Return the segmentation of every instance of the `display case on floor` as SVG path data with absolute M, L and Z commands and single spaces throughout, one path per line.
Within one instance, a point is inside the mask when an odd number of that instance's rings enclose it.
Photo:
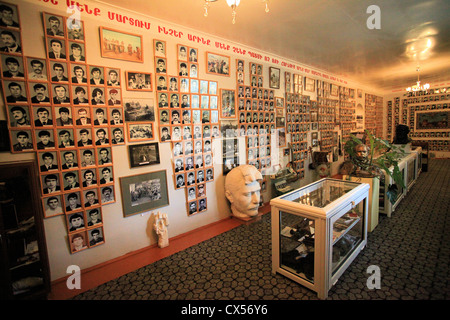
M 43 223 L 43 215 L 39 195 L 39 182 L 35 161 L 20 161 L 12 163 L 0 163 L 0 253 L 1 257 L 0 262 L 1 271 L 0 278 L 0 299 L 14 300 L 19 299 L 45 299 L 50 289 L 50 275 Z
M 417 177 L 419 176 L 422 171 L 422 156 L 423 158 L 422 151 L 422 147 L 418 146 L 412 146 L 411 149 L 412 151 L 410 152 L 414 152 L 417 153 Z
M 417 146 L 415 147 L 420 146 L 421 148 L 421 156 L 422 154 L 421 163 L 421 170 L 422 172 L 426 172 L 428 171 L 429 161 L 429 144 L 428 142 L 420 141 L 412 141 L 411 145 L 413 146 L 411 147 Z
M 383 170 L 383 174 L 380 179 L 379 204 L 379 212 L 385 214 L 390 218 L 392 214 L 406 193 L 406 189 L 401 186 L 397 186 L 395 182 L 392 177 Z M 405 158 L 401 158 L 403 159 L 398 160 L 398 166 L 404 182 L 406 187 L 406 163 Z M 397 194 L 393 202 L 390 201 L 388 194 L 389 190 L 397 190 Z M 394 168 L 392 166 L 389 171 L 393 172 Z
M 316 292 L 319 298 L 324 299 L 328 296 L 328 292 L 364 247 L 367 240 L 367 221 L 369 184 L 326 178 L 271 200 L 272 228 L 272 272 L 281 274 Z

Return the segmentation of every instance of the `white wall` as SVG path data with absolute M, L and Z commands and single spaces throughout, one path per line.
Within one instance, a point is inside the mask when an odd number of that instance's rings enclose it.
M 87 60 L 88 64 L 97 64 L 101 66 L 112 66 L 121 68 L 122 84 L 125 70 L 136 71 L 140 70 L 154 74 L 153 39 L 160 39 L 166 41 L 168 50 L 168 74 L 176 74 L 176 44 L 183 44 L 199 49 L 199 79 L 218 80 L 220 89 L 236 89 L 235 74 L 235 59 L 240 58 L 246 60 L 245 71 L 248 77 L 250 61 L 264 64 L 264 88 L 268 88 L 268 66 L 279 66 L 283 77 L 285 71 L 296 73 L 357 89 L 363 89 L 363 99 L 356 101 L 364 106 L 364 93 L 378 94 L 372 90 L 349 80 L 334 77 L 335 81 L 268 62 L 237 54 L 217 48 L 214 43 L 216 41 L 241 48 L 258 52 L 263 56 L 267 56 L 311 70 L 321 71 L 304 65 L 299 62 L 289 60 L 224 40 L 150 17 L 85 1 L 91 10 L 98 8 L 99 16 L 82 12 L 81 19 L 85 24 Z M 74 264 L 84 269 L 156 243 L 156 236 L 152 228 L 155 211 L 123 218 L 122 207 L 118 177 L 132 175 L 152 171 L 167 170 L 168 186 L 170 205 L 159 209 L 169 215 L 169 236 L 172 237 L 228 217 L 230 213 L 227 201 L 224 196 L 224 181 L 221 165 L 215 165 L 215 181 L 207 184 L 208 211 L 187 217 L 184 190 L 174 191 L 172 166 L 170 161 L 170 143 L 160 143 L 161 164 L 148 167 L 130 169 L 129 164 L 127 146 L 113 146 L 113 159 L 115 179 L 116 203 L 103 206 L 103 221 L 106 244 L 74 254 L 70 254 L 64 217 L 60 216 L 46 219 L 45 224 L 46 238 L 50 262 L 52 281 L 65 276 L 67 266 Z M 44 36 L 41 16 L 41 12 L 48 12 L 67 16 L 65 1 L 53 1 L 56 5 L 51 2 L 26 0 L 15 1 L 19 6 L 22 29 L 22 42 L 25 56 L 45 58 Z M 100 53 L 99 26 L 105 26 L 115 29 L 143 35 L 144 39 L 144 64 L 101 58 Z M 229 55 L 231 59 L 231 77 L 215 76 L 205 74 L 205 51 Z M 151 23 L 151 29 L 148 30 L 109 20 L 107 14 L 109 10 Z M 35 157 L 34 153 L 22 154 L 0 153 L 0 161 L 5 161 Z M 155 92 L 139 93 L 127 91 L 122 85 L 122 97 L 143 97 L 156 99 Z M 314 172 L 308 169 L 308 160 L 305 164 L 305 179 L 301 181 L 301 185 L 306 185 L 315 179 Z M 184 32 L 181 38 L 158 32 L 158 26 Z M 200 36 L 211 40 L 210 45 L 194 42 L 189 39 L 188 34 Z M 280 89 L 275 91 L 275 96 L 284 97 L 284 80 Z M 338 162 L 332 165 L 332 175 L 338 172 Z M 0 118 L 6 119 L 5 110 L 1 107 Z M 270 199 L 270 187 L 265 197 L 265 202 Z M 316 99 L 316 93 L 309 93 L 312 100 Z M 246 84 L 250 84 L 247 77 Z

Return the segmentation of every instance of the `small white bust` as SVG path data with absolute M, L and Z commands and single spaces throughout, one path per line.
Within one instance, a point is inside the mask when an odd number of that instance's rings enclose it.
M 168 218 L 166 213 L 164 213 L 158 212 L 155 218 L 154 228 L 158 236 L 158 246 L 161 248 L 167 247 L 169 245 L 168 232 L 167 227 L 169 223 L 168 222 Z
M 260 186 L 259 181 L 262 180 L 262 175 L 253 165 L 241 165 L 232 169 L 227 175 L 225 181 L 225 194 L 231 205 L 232 214 L 239 219 L 250 220 L 256 216 L 257 217 L 260 200 Z

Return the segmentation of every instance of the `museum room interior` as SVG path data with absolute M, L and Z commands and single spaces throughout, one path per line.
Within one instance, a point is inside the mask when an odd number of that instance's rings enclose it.
M 0 115 L 0 193 L 1 299 L 13 300 L 251 300 L 450 300 L 450 243 L 448 235 L 450 204 L 450 45 L 449 2 L 444 0 L 411 1 L 167 0 L 114 1 L 2 0 L 0 14 L 1 100 Z

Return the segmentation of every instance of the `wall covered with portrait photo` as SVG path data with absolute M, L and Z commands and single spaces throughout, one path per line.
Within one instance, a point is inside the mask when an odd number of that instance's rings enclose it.
M 239 139 L 239 116 L 244 115 L 245 131 L 250 124 L 245 118 L 249 112 L 252 131 L 255 124 L 267 131 L 264 137 L 255 134 L 249 150 L 248 139 L 239 144 L 239 158 L 233 152 L 233 166 L 244 154 L 260 155 L 264 146 L 263 156 L 252 160 L 267 175 L 272 172 L 267 149 L 275 150 L 279 164 L 284 167 L 290 158 L 284 151 L 293 133 L 292 121 L 306 113 L 306 109 L 296 109 L 299 97 L 307 88 L 305 103 L 318 98 L 318 89 L 322 90 L 323 78 L 309 74 L 305 84 L 292 77 L 292 83 L 285 81 L 286 73 L 304 76 L 311 67 L 260 51 L 260 57 L 269 57 L 268 61 L 216 47 L 216 36 L 172 25 L 151 17 L 84 0 L 91 10 L 78 13 L 67 8 L 66 2 L 14 1 L 21 25 L 13 30 L 23 50 L 19 53 L 2 53 L 2 92 L 0 120 L 7 120 L 12 145 L 11 152 L 1 152 L 2 162 L 34 157 L 41 167 L 42 195 L 44 215 L 47 195 L 46 176 L 56 175 L 59 189 L 55 194 L 67 209 L 45 218 L 45 227 L 52 281 L 65 277 L 68 264 L 85 269 L 157 243 L 157 238 L 151 227 L 158 210 L 170 216 L 169 238 L 230 217 L 229 205 L 224 195 L 224 155 L 221 138 Z M 307 169 L 307 147 L 311 142 L 310 127 L 304 126 L 296 143 L 300 144 L 298 167 L 303 173 L 302 186 L 316 179 Z M 250 96 L 250 111 L 244 96 L 240 107 L 239 86 L 267 93 L 268 97 Z M 22 75 L 10 77 L 7 72 L 8 56 L 19 61 Z M 83 250 L 76 250 L 70 243 L 81 232 L 87 244 Z M 278 148 L 272 149 L 269 133 L 271 126 L 282 132 L 276 141 Z M 9 90 L 11 82 L 19 83 L 23 97 L 14 98 Z M 33 73 L 32 63 L 44 66 L 46 74 L 43 78 Z M 372 93 L 370 89 L 345 79 L 346 86 Z M 29 145 L 19 143 L 18 131 L 28 132 Z M 264 201 L 270 201 L 271 190 L 269 180 L 265 179 Z M 59 18 L 60 32 L 52 30 L 51 15 Z M 228 46 L 254 52 L 259 50 L 230 42 Z M 116 20 L 117 15 L 133 18 L 133 25 Z M 27 114 L 28 124 L 21 128 L 19 114 Z M 45 158 L 54 169 L 52 173 L 45 171 Z M 334 123 L 328 127 L 326 139 L 331 139 Z M 100 242 L 92 237 L 93 230 L 100 231 Z M 166 173 L 157 182 L 151 173 Z M 69 22 L 80 21 L 81 33 Z M 102 224 L 87 225 L 99 216 Z M 326 111 L 318 108 L 319 118 L 327 116 Z M 225 134 L 221 128 L 233 128 L 234 133 Z M 193 40 L 193 34 L 202 36 L 205 41 Z M 72 222 L 80 220 L 84 219 L 84 228 Z M 39 122 L 49 117 L 53 122 L 44 124 Z M 67 125 L 66 113 L 70 115 L 72 123 Z M 271 61 L 288 62 L 282 66 Z M 132 209 L 141 205 L 143 200 L 143 210 Z M 127 177 L 137 179 L 126 184 Z M 286 103 L 293 106 L 286 113 Z M 48 140 L 53 142 L 54 146 L 47 146 Z M 337 162 L 332 168 L 337 172 Z

